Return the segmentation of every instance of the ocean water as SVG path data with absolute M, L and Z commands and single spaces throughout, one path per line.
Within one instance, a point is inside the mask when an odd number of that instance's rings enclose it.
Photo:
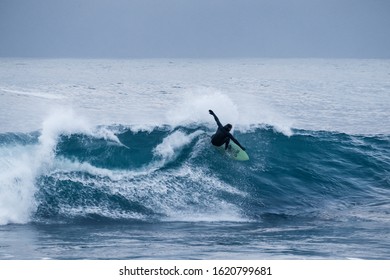
M 209 60 L 173 60 L 13 59 L 1 58 L 0 63 L 0 259 L 390 259 L 390 60 L 253 59 Z M 216 124 L 208 112 L 212 108 L 223 123 L 233 123 L 235 137 L 246 147 L 250 160 L 246 162 L 233 161 L 222 155 L 210 145 L 210 137 L 216 129 Z

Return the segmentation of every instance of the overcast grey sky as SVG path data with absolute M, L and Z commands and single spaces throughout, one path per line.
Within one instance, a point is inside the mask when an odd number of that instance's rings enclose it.
M 26 57 L 128 57 L 133 58 L 152 57 L 303 57 L 390 58 L 390 0 L 0 0 L 0 56 Z

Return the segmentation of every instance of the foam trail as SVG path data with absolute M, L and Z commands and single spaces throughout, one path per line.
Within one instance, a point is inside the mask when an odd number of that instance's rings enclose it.
M 203 131 L 199 130 L 188 135 L 181 131 L 176 131 L 171 134 L 164 139 L 162 143 L 155 147 L 153 152 L 155 156 L 162 158 L 162 163 L 172 160 L 177 157 L 178 153 L 182 148 L 190 143 L 196 137 L 205 132 Z
M 111 131 L 104 127 L 100 127 L 93 131 L 93 135 L 97 136 L 95 137 L 100 137 L 106 140 L 112 141 L 120 145 L 121 146 L 128 148 L 127 146 L 123 144 L 115 134 L 113 131 Z

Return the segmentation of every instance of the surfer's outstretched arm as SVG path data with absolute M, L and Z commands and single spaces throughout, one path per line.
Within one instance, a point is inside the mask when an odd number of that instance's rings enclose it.
M 212 110 L 209 110 L 209 112 L 214 118 L 219 128 L 223 128 L 223 126 L 216 115 Z
M 229 133 L 229 138 L 243 150 L 245 151 L 246 149 L 238 142 L 239 141 L 235 139 L 232 134 Z

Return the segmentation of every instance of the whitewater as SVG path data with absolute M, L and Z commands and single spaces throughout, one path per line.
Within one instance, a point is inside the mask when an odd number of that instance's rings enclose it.
M 0 259 L 390 259 L 390 60 L 298 59 L 222 59 L 218 60 L 172 59 L 116 60 L 112 59 L 30 59 L 0 58 Z M 233 123 L 233 134 L 247 150 L 251 161 L 239 163 L 224 156 L 210 145 L 210 136 L 216 131 L 216 124 L 208 109 L 213 109 L 223 123 Z

